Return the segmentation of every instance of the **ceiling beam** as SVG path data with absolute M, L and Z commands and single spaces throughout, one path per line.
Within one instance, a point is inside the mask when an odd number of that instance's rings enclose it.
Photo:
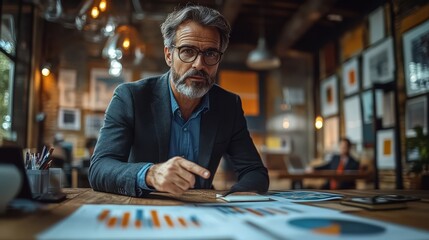
M 242 5 L 242 0 L 226 0 L 223 7 L 222 12 L 223 15 L 227 20 L 232 27 L 238 15 Z
M 284 26 L 276 46 L 276 53 L 280 54 L 286 51 L 297 41 L 305 34 L 307 30 L 311 28 L 314 24 L 330 10 L 336 0 L 307 0 L 304 4 L 300 6 L 296 12 L 291 18 Z

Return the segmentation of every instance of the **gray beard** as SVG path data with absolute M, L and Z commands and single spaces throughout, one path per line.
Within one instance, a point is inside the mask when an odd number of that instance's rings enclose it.
M 193 69 L 191 69 L 182 76 L 178 75 L 174 69 L 173 67 L 172 70 L 172 79 L 175 87 L 178 92 L 183 95 L 191 99 L 194 99 L 203 97 L 210 89 L 214 84 L 214 79 L 210 77 L 207 73 Z M 187 78 L 194 75 L 203 76 L 206 81 L 202 83 L 198 82 L 191 82 L 190 86 L 186 85 L 186 78 Z

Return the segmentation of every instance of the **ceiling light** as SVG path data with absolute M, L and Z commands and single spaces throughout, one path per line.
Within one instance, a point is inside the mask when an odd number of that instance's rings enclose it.
M 111 5 L 110 0 L 86 0 L 83 4 L 78 13 L 75 19 L 76 28 L 79 30 L 84 32 L 84 36 L 87 40 L 95 42 L 99 42 L 112 34 L 116 25 L 115 20 L 110 11 Z
M 116 60 L 123 64 L 132 65 L 136 65 L 140 63 L 144 56 L 145 48 L 141 42 L 137 30 L 133 26 L 127 25 L 123 25 L 118 27 L 114 35 L 109 37 L 102 52 L 102 56 L 107 59 L 111 60 Z
M 263 13 L 261 9 L 261 19 L 259 23 L 259 33 L 260 35 L 258 39 L 258 43 L 257 48 L 250 52 L 247 59 L 246 63 L 249 68 L 257 70 L 269 70 L 277 68 L 280 66 L 280 59 L 276 56 L 270 52 L 266 45 L 265 33 L 265 29 L 263 20 Z
M 277 56 L 273 55 L 267 48 L 265 39 L 262 35 L 258 40 L 258 45 L 256 49 L 250 52 L 248 56 L 247 61 L 246 63 L 249 68 L 257 70 L 268 70 L 278 68 L 280 65 L 280 60 Z

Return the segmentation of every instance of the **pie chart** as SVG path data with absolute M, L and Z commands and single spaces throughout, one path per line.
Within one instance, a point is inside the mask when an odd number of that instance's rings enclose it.
M 290 220 L 288 223 L 292 226 L 318 234 L 339 236 L 362 235 L 379 234 L 385 231 L 384 227 L 358 221 L 341 219 L 329 218 L 319 218 L 313 217 L 311 218 L 302 218 Z

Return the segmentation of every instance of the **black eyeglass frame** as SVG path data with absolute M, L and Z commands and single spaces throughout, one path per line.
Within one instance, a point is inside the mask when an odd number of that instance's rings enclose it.
M 202 58 L 205 65 L 209 66 L 213 66 L 217 64 L 221 61 L 223 53 L 223 52 L 220 51 L 215 49 L 211 49 L 203 51 L 199 49 L 196 47 L 187 45 L 183 46 L 179 46 L 171 45 L 171 48 L 174 48 L 178 50 L 178 56 L 181 61 L 185 63 L 191 63 L 195 61 L 200 53 L 203 57 Z M 184 48 L 189 48 L 195 50 L 197 53 L 192 60 L 188 61 L 183 60 L 180 53 L 181 49 L 183 49 Z M 212 64 L 208 64 L 206 61 L 206 57 L 208 52 L 214 52 L 220 55 L 216 63 Z

